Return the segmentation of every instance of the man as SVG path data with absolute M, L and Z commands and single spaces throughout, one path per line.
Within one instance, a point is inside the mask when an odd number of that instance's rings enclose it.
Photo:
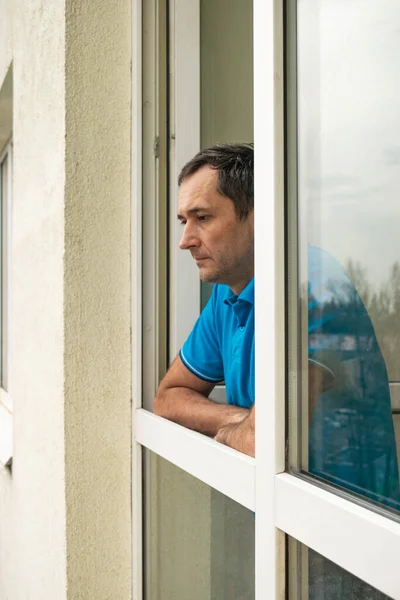
M 211 298 L 185 344 L 160 385 L 154 404 L 155 413 L 187 427 L 213 437 L 218 441 L 254 457 L 255 400 L 254 387 L 254 199 L 253 163 L 254 155 L 252 146 L 224 144 L 200 152 L 183 168 L 178 181 L 180 187 L 178 217 L 184 228 L 179 248 L 190 251 L 199 269 L 201 280 L 215 283 Z M 315 404 L 318 392 L 330 377 L 330 371 L 314 360 L 309 368 L 310 406 Z M 226 386 L 228 405 L 214 404 L 208 397 L 216 383 L 223 380 Z
M 254 345 L 254 277 L 253 148 L 249 145 L 229 145 L 225 144 L 201 152 L 183 168 L 179 178 L 179 196 L 178 217 L 183 227 L 180 249 L 189 249 L 197 265 L 202 280 L 219 284 L 213 288 L 212 296 L 184 346 L 161 383 L 154 402 L 154 411 L 160 415 L 209 436 L 238 450 L 254 456 Z M 213 388 L 221 380 L 225 381 L 229 405 L 219 405 L 207 399 Z
M 180 352 L 159 387 L 154 404 L 155 413 L 214 438 L 218 441 L 254 457 L 255 406 L 254 381 L 254 219 L 253 148 L 249 145 L 221 144 L 200 152 L 183 168 L 178 181 L 180 187 L 178 216 L 183 228 L 180 248 L 190 251 L 199 269 L 201 280 L 216 283 L 210 299 Z M 338 262 L 326 252 L 310 246 L 308 250 L 308 349 L 309 405 L 309 470 L 316 475 L 390 506 L 400 507 L 397 459 L 386 368 L 368 313 L 350 280 Z M 217 404 L 208 399 L 213 387 L 223 379 L 226 386 L 228 405 Z

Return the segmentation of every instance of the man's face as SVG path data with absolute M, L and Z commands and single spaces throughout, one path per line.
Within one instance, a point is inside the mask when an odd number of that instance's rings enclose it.
M 178 217 L 183 227 L 183 232 L 179 247 L 190 251 L 200 271 L 200 276 L 203 281 L 228 284 L 237 295 L 247 285 L 254 273 L 254 219 L 252 211 L 244 222 L 238 220 L 231 200 L 217 192 L 217 184 L 218 172 L 209 166 L 205 166 L 182 182 L 179 192 Z

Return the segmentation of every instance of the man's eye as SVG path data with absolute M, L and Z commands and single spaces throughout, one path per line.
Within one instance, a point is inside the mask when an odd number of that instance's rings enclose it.
M 197 219 L 202 222 L 206 221 L 208 217 L 207 215 L 198 215 Z
M 180 222 L 180 225 L 185 225 L 186 223 L 186 221 L 182 220 L 178 221 Z

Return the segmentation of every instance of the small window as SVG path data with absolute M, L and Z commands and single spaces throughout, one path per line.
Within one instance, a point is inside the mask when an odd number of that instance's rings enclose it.
M 9 267 L 10 249 L 11 198 L 12 194 L 12 147 L 10 143 L 0 157 L 0 462 L 4 464 L 10 464 L 12 449 L 12 402 L 10 394 L 9 367 L 9 346 L 10 286 L 10 271 Z

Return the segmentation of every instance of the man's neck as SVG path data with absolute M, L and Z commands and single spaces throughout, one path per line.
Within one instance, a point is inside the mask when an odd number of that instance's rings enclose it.
M 253 277 L 255 275 L 251 274 L 251 276 L 246 278 L 240 282 L 235 282 L 235 284 L 229 286 L 231 290 L 235 295 L 239 296 L 241 293 L 249 283 Z

